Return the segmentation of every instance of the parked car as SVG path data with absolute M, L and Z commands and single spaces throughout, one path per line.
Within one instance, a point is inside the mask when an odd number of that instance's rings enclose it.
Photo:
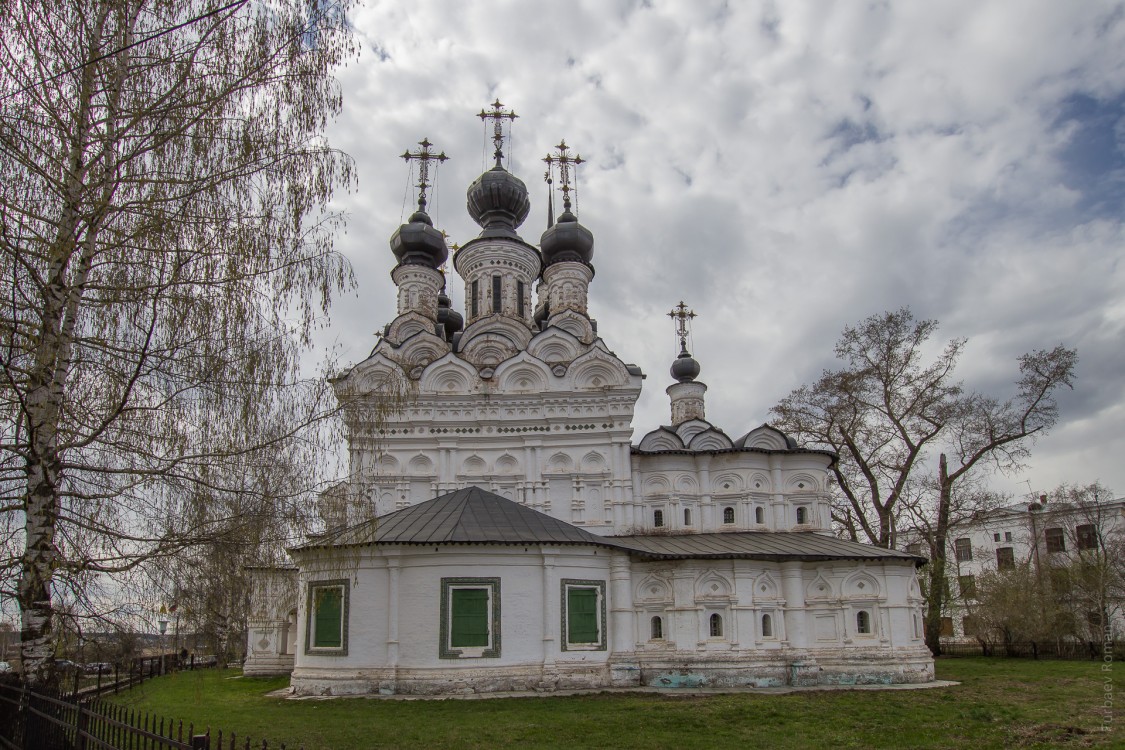
M 104 674 L 111 673 L 113 670 L 112 664 L 105 662 L 96 662 L 92 663 L 87 663 L 84 668 L 84 671 L 88 674 Z
M 58 672 L 65 673 L 72 673 L 81 670 L 81 666 L 73 661 L 66 659 L 55 659 L 55 668 Z

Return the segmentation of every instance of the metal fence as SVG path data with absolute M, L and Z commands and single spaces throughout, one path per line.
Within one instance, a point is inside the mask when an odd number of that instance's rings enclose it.
M 975 641 L 973 642 L 942 642 L 941 651 L 943 656 L 980 656 L 1017 658 L 1075 660 L 1102 660 L 1108 657 L 1115 661 L 1125 661 L 1125 641 L 1086 641 L 1001 642 L 997 643 Z
M 160 655 L 136 658 L 124 664 L 117 663 L 112 665 L 112 669 L 98 669 L 93 675 L 79 670 L 63 676 L 61 683 L 64 694 L 75 699 L 85 699 L 111 692 L 115 693 L 135 686 L 148 679 L 172 672 L 218 667 L 217 658 L 213 655 L 190 655 L 184 658 L 174 652 Z
M 212 732 L 210 727 L 197 734 L 194 725 L 144 712 L 100 700 L 74 701 L 35 692 L 18 686 L 0 685 L 0 748 L 7 750 L 194 750 L 269 750 L 269 742 L 252 743 L 249 738 L 238 738 L 235 733 Z M 283 742 L 277 750 L 286 750 Z

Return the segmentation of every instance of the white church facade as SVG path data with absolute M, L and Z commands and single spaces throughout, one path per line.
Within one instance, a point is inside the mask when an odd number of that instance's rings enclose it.
M 767 424 L 734 439 L 707 420 L 699 366 L 684 346 L 672 366 L 671 421 L 632 443 L 633 413 L 644 376 L 605 345 L 587 309 L 594 239 L 570 209 L 568 171 L 576 162 L 562 145 L 550 165 L 560 171 L 565 209 L 534 246 L 517 233 L 531 206 L 524 183 L 503 168 L 501 120 L 508 116 L 497 102 L 486 116 L 496 123 L 496 165 L 469 186 L 467 206 L 483 231 L 454 254 L 453 265 L 465 285 L 465 314 L 451 310 L 442 269 L 450 251 L 425 212 L 426 167 L 436 156 L 423 141 L 420 209 L 391 237 L 399 311 L 368 358 L 333 382 L 347 423 L 351 470 L 349 483 L 323 500 L 329 532 L 289 551 L 294 567 L 256 570 L 245 674 L 290 673 L 294 692 L 312 694 L 489 692 L 618 686 L 756 686 L 925 682 L 933 680 L 933 660 L 923 641 L 917 556 L 836 539 L 830 531 L 826 481 L 834 454 L 801 447 Z M 387 411 L 387 392 L 408 395 Z M 682 305 L 673 314 L 684 324 L 689 314 Z

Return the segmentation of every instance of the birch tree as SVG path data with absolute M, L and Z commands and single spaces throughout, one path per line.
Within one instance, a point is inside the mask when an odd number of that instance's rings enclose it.
M 348 1 L 248 0 L 11 0 L 0 5 L 0 242 L 2 374 L 0 381 L 0 532 L 4 546 L 0 590 L 20 603 L 23 677 L 34 686 L 52 682 L 53 604 L 66 586 L 79 590 L 94 577 L 121 574 L 206 541 L 240 508 L 236 498 L 251 496 L 294 508 L 302 502 L 301 489 L 255 483 L 279 452 L 314 478 L 321 420 L 333 407 L 322 378 L 300 380 L 299 358 L 335 292 L 351 283 L 349 266 L 331 248 L 337 218 L 327 211 L 333 190 L 352 181 L 351 161 L 328 145 L 321 134 L 342 103 L 331 71 L 357 51 L 344 16 Z

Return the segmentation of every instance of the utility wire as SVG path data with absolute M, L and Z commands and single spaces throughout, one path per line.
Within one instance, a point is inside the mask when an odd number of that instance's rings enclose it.
M 2 101 L 104 60 L 112 57 L 137 46 L 159 38 L 200 21 L 246 4 L 250 0 L 237 0 L 224 6 L 192 18 L 147 37 L 134 42 L 85 62 L 62 71 L 52 76 L 37 81 L 0 98 Z

